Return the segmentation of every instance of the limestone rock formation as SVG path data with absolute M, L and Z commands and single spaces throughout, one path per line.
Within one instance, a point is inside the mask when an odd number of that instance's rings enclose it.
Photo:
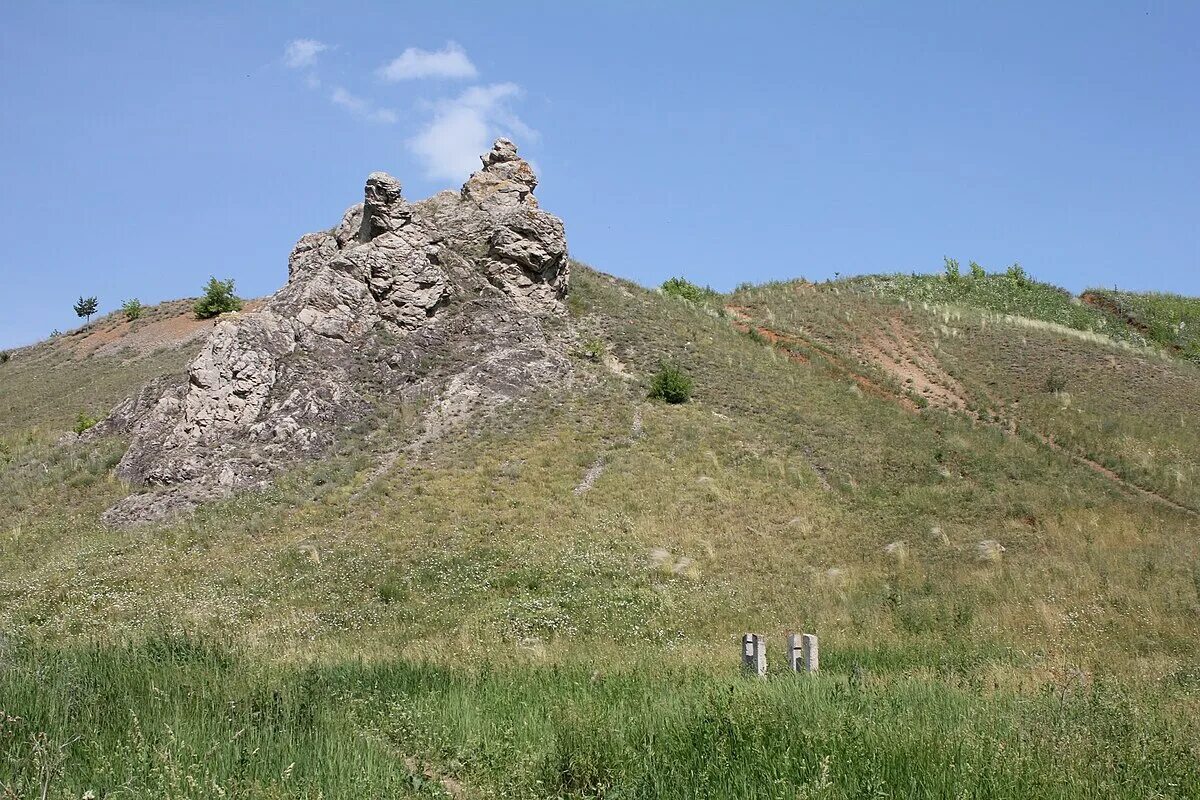
M 326 452 L 346 425 L 372 417 L 381 404 L 424 399 L 426 433 L 570 375 L 563 302 L 570 274 L 562 220 L 540 209 L 532 193 L 538 180 L 511 141 L 500 139 L 459 192 L 445 191 L 416 204 L 404 200 L 399 180 L 379 171 L 367 177 L 363 202 L 349 208 L 334 230 L 304 235 L 290 254 L 288 282 L 256 311 L 228 316 L 219 322 L 180 382 L 152 382 L 117 408 L 87 435 L 127 433 L 132 442 L 116 470 L 140 490 L 107 511 L 106 520 L 117 524 L 152 520 L 237 489 L 260 486 L 282 467 Z

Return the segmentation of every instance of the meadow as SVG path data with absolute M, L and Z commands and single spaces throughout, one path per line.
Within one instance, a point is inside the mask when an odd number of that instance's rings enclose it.
M 988 798 L 1190 797 L 1200 791 L 1194 724 L 1172 712 L 1169 687 L 1129 688 L 1109 679 L 1047 685 L 1034 693 L 1016 693 L 989 686 L 949 665 L 941 674 L 892 676 L 884 663 L 835 658 L 820 677 L 783 675 L 765 680 L 665 663 L 608 668 L 584 664 L 488 668 L 450 667 L 410 661 L 348 662 L 268 669 L 212 642 L 177 636 L 150 637 L 138 645 L 79 646 L 64 650 L 8 645 L 0 688 L 8 713 L 0 712 L 0 779 L 8 797 L 537 797 Z

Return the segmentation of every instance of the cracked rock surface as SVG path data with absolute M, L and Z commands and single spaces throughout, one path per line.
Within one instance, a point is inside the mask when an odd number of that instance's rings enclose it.
M 414 204 L 404 199 L 400 182 L 384 172 L 367 177 L 363 202 L 348 209 L 335 229 L 303 235 L 288 258 L 288 282 L 256 311 L 229 315 L 219 322 L 180 381 L 155 380 L 116 408 L 86 435 L 127 434 L 131 443 L 116 472 L 138 490 L 105 512 L 108 523 L 125 524 L 155 520 L 240 489 L 264 485 L 280 468 L 323 455 L 347 426 L 374 417 L 382 403 L 423 402 L 426 440 L 452 424 L 570 376 L 564 304 L 570 274 L 562 220 L 540 209 L 533 194 L 538 179 L 511 141 L 500 139 L 459 192 L 446 191 Z

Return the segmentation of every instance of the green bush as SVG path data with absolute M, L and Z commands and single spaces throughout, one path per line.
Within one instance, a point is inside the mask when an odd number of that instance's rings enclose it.
M 1028 275 L 1019 263 L 1015 263 L 1007 269 L 1006 274 L 1008 278 L 1018 285 L 1025 286 L 1029 281 Z
M 1067 380 L 1064 374 L 1057 367 L 1053 367 L 1047 377 L 1044 386 L 1047 393 L 1056 394 L 1063 391 L 1066 388 Z
M 682 277 L 673 277 L 664 282 L 661 286 L 662 293 L 666 295 L 676 297 L 692 302 L 700 303 L 719 295 L 714 290 L 706 286 L 702 287 L 689 281 Z
M 197 317 L 201 319 L 211 318 L 223 313 L 237 311 L 242 308 L 242 302 L 234 293 L 234 279 L 228 279 L 221 281 L 211 276 L 209 281 L 205 288 L 205 294 L 194 304 L 194 310 Z
M 961 277 L 960 265 L 958 261 L 949 257 L 944 257 L 944 268 L 946 279 L 952 282 L 957 282 Z
M 652 399 L 659 399 L 672 404 L 680 404 L 686 402 L 690 399 L 693 388 L 692 379 L 681 369 L 672 365 L 662 365 L 657 373 L 653 376 L 648 396 Z
M 606 350 L 604 342 L 600 339 L 596 337 L 589 337 L 583 341 L 579 350 L 578 354 L 582 357 L 593 362 L 599 363 L 604 357 Z
M 93 417 L 85 411 L 80 411 L 73 429 L 76 434 L 81 434 L 97 424 L 99 420 Z
M 0 364 L 6 363 L 10 360 L 11 354 L 7 351 L 0 351 Z
M 384 605 L 403 601 L 408 597 L 409 593 L 407 586 L 399 581 L 390 579 L 383 582 L 377 587 L 377 591 L 379 599 Z
M 134 321 L 140 318 L 143 312 L 144 307 L 137 298 L 125 301 L 122 305 L 121 309 L 128 321 Z
M 987 274 L 985 268 L 976 262 L 970 260 L 969 265 L 969 270 L 972 279 L 977 280 L 986 278 Z

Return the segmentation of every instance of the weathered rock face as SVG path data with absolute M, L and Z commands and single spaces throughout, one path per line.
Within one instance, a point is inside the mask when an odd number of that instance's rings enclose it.
M 563 303 L 570 275 L 562 220 L 540 209 L 532 193 L 537 179 L 511 142 L 500 139 L 459 193 L 444 192 L 412 205 L 403 198 L 399 181 L 382 172 L 367 177 L 363 203 L 351 207 L 334 230 L 304 235 L 290 254 L 288 283 L 255 311 L 220 320 L 182 382 L 153 382 L 116 409 L 88 435 L 128 432 L 132 442 L 116 471 L 141 489 L 109 510 L 105 519 L 116 524 L 152 520 L 240 488 L 261 485 L 282 467 L 326 452 L 345 425 L 371 417 L 380 403 L 426 399 L 426 436 L 460 419 L 569 376 Z

